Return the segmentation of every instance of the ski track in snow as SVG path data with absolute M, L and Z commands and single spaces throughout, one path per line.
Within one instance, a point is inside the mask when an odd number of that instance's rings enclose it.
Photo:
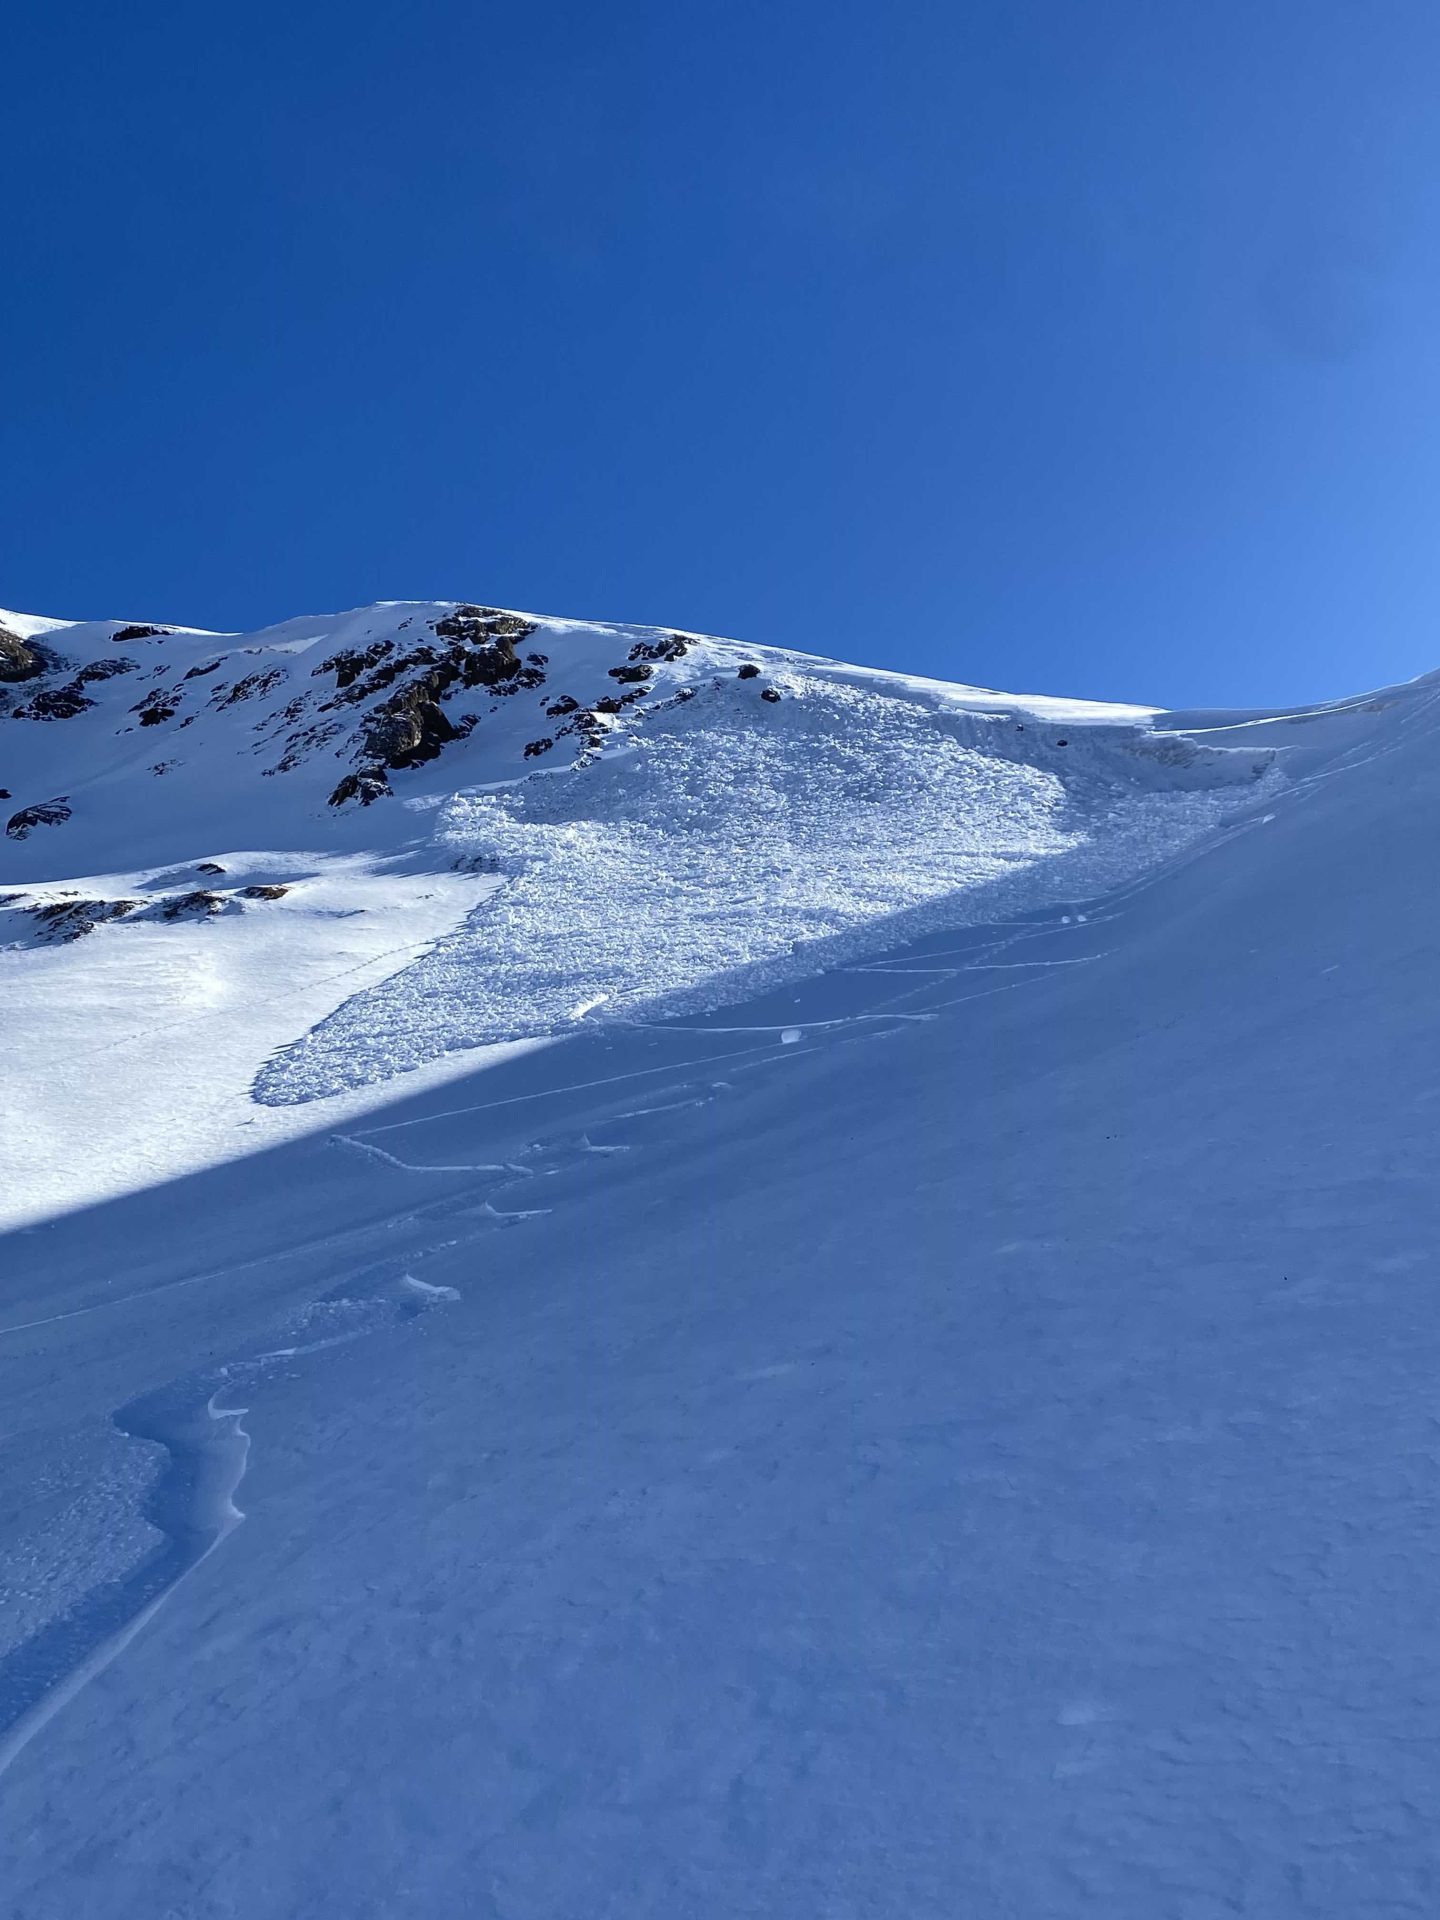
M 112 1425 L 127 1440 L 163 1450 L 163 1462 L 145 1508 L 160 1543 L 137 1569 L 86 1594 L 0 1661 L 0 1772 L 146 1628 L 178 1586 L 214 1555 L 244 1519 L 236 1500 L 249 1460 L 248 1409 L 229 1403 L 234 1387 L 259 1390 L 267 1378 L 359 1339 L 404 1328 L 461 1296 L 410 1271 L 430 1252 L 462 1246 L 552 1212 L 551 1207 L 514 1205 L 566 1167 L 627 1152 L 630 1142 L 594 1142 L 587 1133 L 524 1142 L 503 1161 L 431 1162 L 406 1157 L 395 1141 L 409 1129 L 541 1099 L 552 1101 L 649 1080 L 661 1098 L 606 1114 L 603 1125 L 611 1131 L 725 1097 L 736 1077 L 796 1061 L 817 1047 L 893 1032 L 905 1024 L 932 1021 L 978 997 L 1024 989 L 1058 968 L 1085 968 L 1111 948 L 1075 957 L 1029 957 L 1025 947 L 1074 932 L 1123 940 L 1125 910 L 1142 892 L 1236 837 L 1269 824 L 1252 806 L 1247 818 L 1206 817 L 1207 830 L 1107 892 L 1049 906 L 1039 915 L 973 927 L 974 943 L 917 955 L 861 955 L 833 970 L 859 981 L 894 984 L 893 992 L 844 1014 L 747 1024 L 632 1017 L 612 1009 L 624 993 L 600 992 L 565 1011 L 571 1022 L 607 1007 L 606 1024 L 695 1037 L 756 1037 L 757 1047 L 696 1058 L 332 1134 L 336 1145 L 411 1176 L 466 1174 L 492 1180 L 481 1195 L 454 1196 L 254 1261 L 220 1267 L 62 1313 L 0 1326 L 1 1338 L 147 1300 L 171 1289 L 215 1283 L 257 1265 L 373 1237 L 387 1226 L 412 1225 L 428 1233 L 441 1221 L 451 1238 L 422 1240 L 388 1263 L 369 1293 L 364 1273 L 307 1305 L 257 1347 L 115 1409 Z M 1265 793 L 1264 805 L 1284 807 L 1324 782 L 1399 750 L 1398 738 L 1348 749 L 1322 770 Z M 394 981 L 347 1004 L 335 1020 L 364 1020 L 376 996 L 396 992 Z M 1438 688 L 1400 718 L 1397 737 L 1425 719 L 1440 697 Z M 966 990 L 970 976 L 1014 976 Z M 803 968 L 766 979 L 803 980 Z M 723 1077 L 694 1078 L 711 1063 Z M 760 1369 L 757 1380 L 784 1369 Z
M 378 1293 L 352 1290 L 365 1276 L 332 1290 L 290 1318 L 296 1343 L 262 1350 L 182 1378 L 116 1410 L 111 1423 L 124 1438 L 164 1450 L 164 1462 L 145 1504 L 145 1516 L 161 1541 L 135 1569 L 90 1592 L 0 1660 L 0 1776 L 64 1707 L 121 1655 L 185 1580 L 220 1547 L 245 1518 L 235 1499 L 248 1465 L 252 1437 L 242 1424 L 248 1408 L 221 1404 L 220 1396 L 242 1382 L 254 1390 L 279 1368 L 414 1320 L 436 1307 L 460 1300 L 458 1289 L 429 1283 L 405 1269 Z
M 377 1295 L 363 1292 L 363 1274 L 291 1316 L 291 1345 L 269 1344 L 116 1410 L 112 1422 L 125 1437 L 165 1448 L 166 1462 L 145 1509 L 164 1543 L 132 1573 L 91 1593 L 0 1661 L 0 1774 L 54 1717 L 125 1650 L 184 1579 L 214 1553 L 243 1518 L 233 1499 L 246 1470 L 251 1437 L 240 1424 L 246 1410 L 217 1405 L 218 1394 L 241 1379 L 256 1389 L 270 1373 L 378 1332 L 393 1330 L 461 1297 L 455 1288 L 427 1283 L 409 1265 L 550 1213 L 551 1207 L 500 1207 L 571 1164 L 626 1153 L 629 1142 L 595 1144 L 586 1133 L 528 1141 L 504 1161 L 430 1164 L 376 1144 L 376 1136 L 539 1099 L 551 1100 L 666 1076 L 679 1097 L 620 1109 L 604 1118 L 609 1129 L 708 1104 L 732 1089 L 728 1077 L 696 1083 L 687 1078 L 700 1058 L 332 1135 L 336 1144 L 410 1175 L 465 1173 L 496 1178 L 480 1199 L 450 1196 L 432 1208 L 409 1210 L 353 1231 L 368 1240 L 388 1227 L 441 1218 L 460 1232 L 415 1246 L 385 1266 L 400 1269 Z M 929 1020 L 976 998 L 1025 987 L 1053 969 L 1087 966 L 1109 949 L 1080 957 L 999 959 L 1031 943 L 1116 924 L 1126 903 L 1174 870 L 1262 821 L 1236 822 L 1097 904 L 975 930 L 983 936 L 945 965 L 943 953 L 907 954 L 837 970 L 854 978 L 897 982 L 896 991 L 861 1010 L 837 1017 L 726 1025 L 633 1021 L 625 1024 L 656 1032 L 764 1038 L 757 1048 L 709 1056 L 735 1076 L 789 1063 L 822 1046 Z M 0 1327 L 0 1337 L 146 1300 L 173 1288 L 220 1281 L 262 1261 L 215 1269 L 51 1317 Z M 973 973 L 1021 976 L 977 993 L 943 993 Z M 902 1012 L 906 1000 L 942 992 L 921 1012 Z M 350 1238 L 342 1233 L 290 1251 L 291 1255 Z
M 147 1504 L 147 1516 L 163 1543 L 132 1573 L 93 1592 L 0 1661 L 0 1774 L 37 1733 L 125 1650 L 178 1586 L 219 1547 L 243 1517 L 234 1503 L 250 1447 L 241 1409 L 221 1407 L 217 1395 L 239 1379 L 258 1387 L 269 1372 L 395 1326 L 459 1297 L 456 1289 L 428 1284 L 405 1266 L 395 1282 L 399 1297 L 380 1301 L 344 1286 L 295 1316 L 292 1344 L 266 1346 L 116 1410 L 112 1422 L 125 1437 L 165 1448 L 166 1463 Z M 466 1172 L 498 1179 L 479 1201 L 441 1203 L 452 1224 L 469 1221 L 458 1235 L 415 1248 L 403 1258 L 407 1263 L 549 1213 L 549 1207 L 498 1206 L 498 1199 L 515 1198 L 569 1163 L 625 1153 L 625 1143 L 597 1145 L 586 1136 L 528 1142 L 508 1161 L 436 1165 L 415 1161 L 375 1144 L 373 1134 L 399 1132 L 409 1122 L 332 1136 L 342 1148 L 370 1155 L 407 1175 Z M 969 969 L 918 967 L 918 979 L 873 1009 L 847 1018 L 742 1027 L 677 1029 L 701 1037 L 710 1032 L 764 1035 L 767 1046 L 722 1057 L 733 1074 L 793 1059 L 806 1048 L 779 1044 L 788 1031 L 832 1037 L 890 1018 L 933 1019 L 939 1011 L 910 1016 L 888 1015 L 884 1009 Z M 627 1107 L 606 1118 L 612 1128 L 704 1104 L 723 1094 L 729 1083 L 719 1079 L 687 1092 L 687 1063 L 671 1063 L 646 1074 L 546 1091 L 549 1098 L 643 1077 L 680 1077 L 680 1098 Z M 231 1278 L 238 1269 L 230 1266 L 57 1316 L 0 1327 L 0 1336 L 115 1308 L 178 1286 Z M 1017 929 L 987 952 L 1056 930 L 1041 927 Z M 903 979 L 911 969 L 865 969 Z M 384 1229 L 385 1222 L 364 1228 L 367 1237 Z
M 218 1391 L 201 1401 L 150 1414 L 141 1403 L 118 1410 L 113 1423 L 126 1437 L 162 1445 L 167 1457 L 147 1508 L 147 1517 L 162 1535 L 163 1544 L 134 1572 L 94 1592 L 0 1661 L 0 1776 L 52 1719 L 127 1648 L 180 1585 L 245 1518 L 234 1500 L 247 1465 L 250 1437 L 241 1423 L 247 1409 L 217 1405 Z

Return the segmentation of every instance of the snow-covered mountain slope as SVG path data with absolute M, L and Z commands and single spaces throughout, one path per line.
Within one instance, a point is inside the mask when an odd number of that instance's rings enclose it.
M 174 736 L 195 763 L 152 777 L 107 680 L 71 719 L 3 722 L 15 808 L 63 795 L 71 814 L 13 843 L 6 1007 L 10 1234 L 0 1242 L 1 1885 L 25 1919 L 156 1912 L 211 1917 L 903 1915 L 1306 1916 L 1433 1912 L 1436 1624 L 1433 988 L 1438 935 L 1425 852 L 1440 823 L 1440 686 L 1427 682 L 1304 713 L 1174 715 L 991 695 L 697 639 L 597 733 L 524 760 L 537 703 L 570 691 L 581 711 L 650 632 L 535 622 L 547 683 L 505 695 L 368 807 L 328 796 L 375 746 L 364 703 L 289 773 L 266 776 L 273 724 L 332 652 L 449 620 L 455 609 L 400 607 L 278 629 L 283 674 L 243 726 L 223 703 Z M 111 630 L 46 629 L 47 686 L 68 685 Z M 142 902 L 63 940 L 75 900 Z
M 1004 726 L 1013 703 L 1002 696 L 849 669 L 771 648 L 753 648 L 664 629 L 593 625 L 453 603 L 389 603 L 336 616 L 293 620 L 248 636 L 221 636 L 145 623 L 67 623 L 0 612 L 0 687 L 4 687 L 7 872 L 46 875 L 79 844 L 95 865 L 124 869 L 182 861 L 202 842 L 223 842 L 243 819 L 252 839 L 273 847 L 384 845 L 407 836 L 394 808 L 364 820 L 365 804 L 394 792 L 413 808 L 468 787 L 574 767 L 654 733 L 656 718 L 700 695 L 705 716 L 691 723 L 747 720 L 809 687 L 894 694 L 972 718 L 972 730 L 988 736 Z M 1032 726 L 1132 725 L 1149 719 L 1149 711 L 1040 700 L 1024 703 Z
M 70 624 L 0 614 L 11 679 L 0 687 L 0 772 L 9 824 L 0 848 L 0 982 L 13 1039 L 45 1091 L 14 1124 L 2 1217 L 18 1221 L 201 1166 L 325 1122 L 307 1108 L 325 1098 L 352 1112 L 386 1096 L 397 1072 L 463 1068 L 460 1050 L 548 1037 L 593 1022 L 717 1003 L 892 940 L 897 914 L 948 926 L 1108 888 L 1174 854 L 1272 786 L 1291 747 L 1180 734 L 1152 710 L 995 695 L 662 629 L 595 626 L 467 605 L 397 603 L 227 638 L 145 623 Z

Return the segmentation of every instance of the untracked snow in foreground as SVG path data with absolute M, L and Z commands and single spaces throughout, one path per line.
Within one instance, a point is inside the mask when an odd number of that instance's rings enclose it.
M 368 809 L 324 811 L 332 772 L 240 780 L 185 823 L 137 801 L 130 840 L 66 771 L 72 818 L 19 846 L 9 981 L 31 981 L 28 1037 L 8 1080 L 65 1147 L 40 1206 L 0 1243 L 0 1884 L 18 1920 L 295 1920 L 1004 1916 L 1008 1920 L 1303 1920 L 1434 1913 L 1440 1901 L 1440 1499 L 1436 1447 L 1436 910 L 1426 851 L 1440 832 L 1440 708 L 1432 681 L 1309 712 L 1168 716 L 975 694 L 700 640 L 572 764 L 538 774 L 514 700 L 474 729 Z M 76 1069 L 107 970 L 131 965 L 192 1009 L 167 1062 L 131 1032 L 120 979 L 93 1033 L 87 1109 Z M 31 909 L 57 898 L 180 901 L 207 858 L 215 910 L 139 909 L 58 945 Z M 549 625 L 543 646 L 554 706 L 564 632 L 612 678 L 643 631 Z M 214 1066 L 221 1089 L 167 1116 L 164 1099 Z M 322 623 L 292 623 L 283 645 L 336 644 Z M 233 751 L 223 704 L 208 764 Z

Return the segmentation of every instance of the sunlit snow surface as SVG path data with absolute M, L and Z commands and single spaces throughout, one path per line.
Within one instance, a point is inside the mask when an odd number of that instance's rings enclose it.
M 0 841 L 0 981 L 10 1050 L 28 1097 L 0 1114 L 0 1220 L 21 1224 L 246 1154 L 347 1116 L 476 1065 L 477 1051 L 723 1003 L 924 931 L 1100 893 L 1163 862 L 1288 775 L 1294 745 L 1267 728 L 1182 733 L 1152 708 L 990 692 L 665 629 L 520 616 L 524 659 L 544 663 L 540 681 L 507 692 L 452 686 L 444 706 L 457 735 L 434 760 L 390 774 L 392 793 L 370 807 L 329 804 L 337 782 L 363 759 L 366 717 L 399 683 L 389 679 L 357 707 L 335 673 L 347 651 L 423 674 L 454 604 L 408 601 L 295 620 L 246 636 L 51 621 L 0 612 L 0 626 L 40 641 L 59 662 L 47 686 L 82 673 L 83 706 L 72 718 L 26 718 L 29 682 L 0 695 L 6 807 L 64 798 L 68 818 Z M 47 943 L 32 916 L 69 899 L 156 902 L 204 885 L 222 895 L 218 912 L 166 922 L 146 906 L 70 945 Z M 278 901 L 246 897 L 244 888 L 275 881 L 289 889 Z M 638 654 L 648 683 L 626 679 Z
M 960 924 L 1065 897 L 1083 898 L 1147 868 L 1213 827 L 1265 773 L 1267 755 L 1207 751 L 1118 729 L 1049 728 L 790 673 L 771 712 L 737 714 L 725 688 L 706 688 L 591 766 L 449 801 L 438 814 L 440 844 L 509 876 L 507 885 L 429 955 L 356 997 L 261 1072 L 255 1093 L 265 1103 L 304 1101 L 377 1080 L 455 1049 L 562 1029 L 576 1018 L 632 1017 L 643 1008 L 708 1005 L 866 949 L 896 916 L 929 907 L 931 920 Z
M 140 736 L 129 689 L 71 721 L 1 727 L 17 804 L 66 793 L 74 814 L 52 833 L 5 841 L 3 1206 L 28 1224 L 0 1239 L 0 1884 L 5 1920 L 735 1920 L 1330 1920 L 1437 1913 L 1440 1683 L 1435 975 L 1440 926 L 1427 864 L 1440 824 L 1440 684 L 1283 715 L 1174 715 L 987 694 L 700 641 L 574 770 L 531 776 L 547 688 L 505 703 L 371 810 L 326 808 L 343 740 L 274 778 L 275 735 L 323 652 L 442 614 L 413 604 L 290 624 L 228 650 L 266 652 L 270 707 L 220 705 L 187 663 L 215 642 L 168 635 L 143 670 L 190 702 Z M 543 645 L 567 691 L 597 703 L 641 631 L 548 623 Z M 37 906 L 126 895 L 149 904 L 71 945 L 49 945 Z M 223 897 L 198 920 L 150 911 L 204 880 Z

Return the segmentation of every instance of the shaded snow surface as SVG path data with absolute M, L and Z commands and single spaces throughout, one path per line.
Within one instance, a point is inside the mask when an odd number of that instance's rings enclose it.
M 196 923 L 108 924 L 71 948 L 20 942 L 1 957 L 30 995 L 7 1086 L 72 1153 L 0 1248 L 0 1886 L 21 1920 L 153 1914 L 196 1920 L 882 1915 L 1295 1920 L 1435 1912 L 1440 1636 L 1434 1313 L 1437 917 L 1425 862 L 1440 825 L 1436 690 L 1427 683 L 1309 713 L 1167 718 L 948 690 L 753 651 L 782 701 L 745 708 L 711 643 L 693 699 L 632 725 L 572 776 L 470 762 L 329 838 L 304 811 L 233 874 L 289 876 L 294 893 Z M 106 866 L 78 811 L 80 853 L 24 885 L 175 891 L 168 861 L 256 843 L 231 816 L 225 839 L 160 850 L 172 820 Z M 143 952 L 157 1027 L 191 994 L 178 1051 L 223 1084 L 166 1122 L 168 1062 L 101 976 Z M 91 1146 L 116 1183 L 92 1206 Z

